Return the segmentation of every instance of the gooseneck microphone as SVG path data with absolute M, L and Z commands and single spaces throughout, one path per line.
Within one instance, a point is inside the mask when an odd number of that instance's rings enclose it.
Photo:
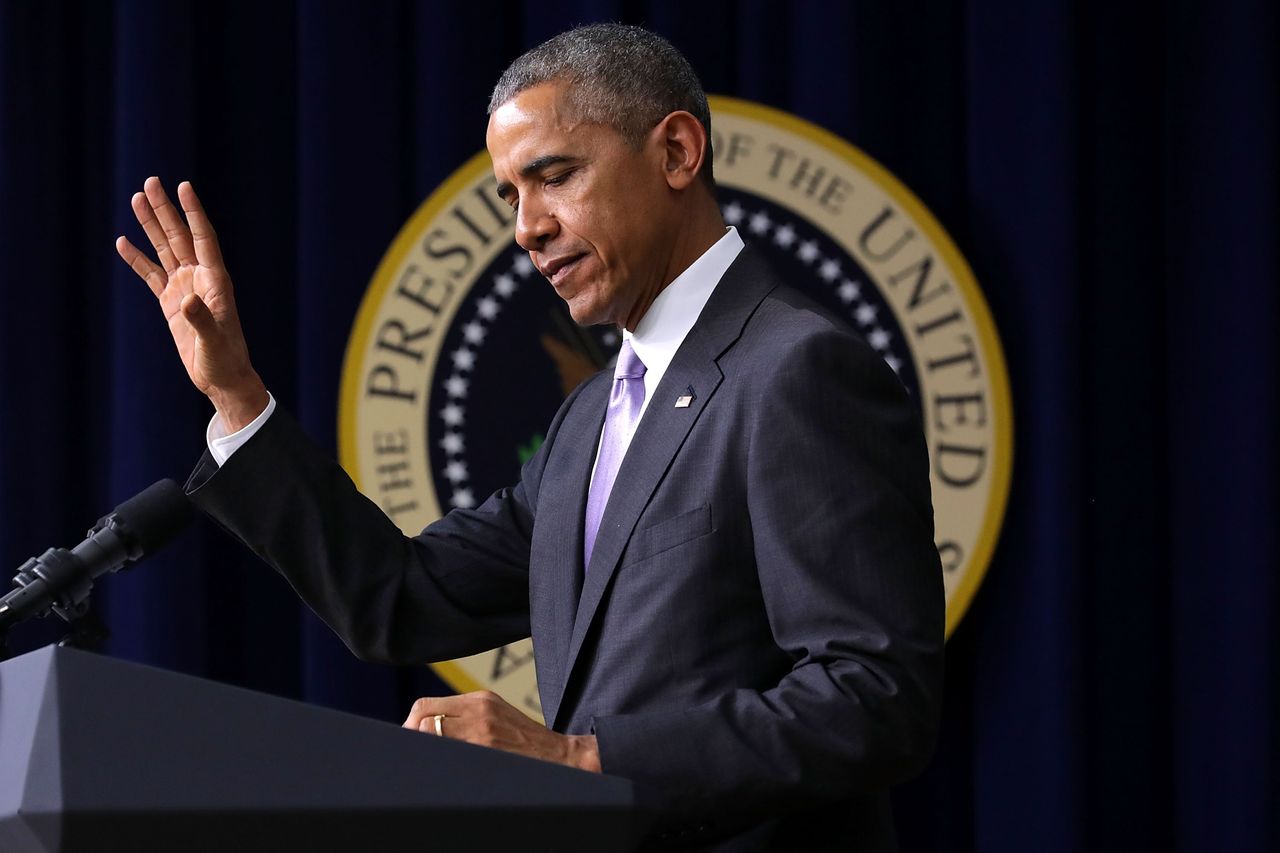
M 89 593 L 97 577 L 130 565 L 163 546 L 185 528 L 192 515 L 190 501 L 174 481 L 166 479 L 158 482 L 117 506 L 115 510 L 98 521 L 83 541 L 69 550 L 52 548 L 23 564 L 14 579 L 15 589 L 0 599 L 0 634 L 13 625 L 26 619 L 46 615 L 51 611 L 69 622 L 86 613 Z

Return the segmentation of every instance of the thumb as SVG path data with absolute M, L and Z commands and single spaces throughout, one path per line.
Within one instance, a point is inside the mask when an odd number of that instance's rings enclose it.
M 217 333 L 216 322 L 208 307 L 198 295 L 191 293 L 186 296 L 181 303 L 180 308 L 181 312 L 200 337 L 210 337 Z

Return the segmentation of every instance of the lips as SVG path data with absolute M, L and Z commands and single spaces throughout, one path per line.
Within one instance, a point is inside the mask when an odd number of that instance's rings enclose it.
M 540 271 L 543 275 L 553 286 L 557 286 L 572 270 L 578 261 L 586 255 L 576 254 L 563 256 L 547 261 L 540 265 Z

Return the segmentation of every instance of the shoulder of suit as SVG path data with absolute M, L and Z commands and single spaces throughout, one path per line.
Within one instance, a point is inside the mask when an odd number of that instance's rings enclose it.
M 748 323 L 745 334 L 760 342 L 783 348 L 792 348 L 814 337 L 831 337 L 854 342 L 862 341 L 859 335 L 846 323 L 829 310 L 801 292 L 780 282 L 764 297 Z
M 822 373 L 835 372 L 847 378 L 853 376 L 876 376 L 885 381 L 899 382 L 878 353 L 845 321 L 768 270 L 770 287 L 752 313 L 734 347 L 719 360 L 722 369 L 752 377 L 752 384 L 760 385 L 779 380 L 788 381 L 796 370 L 809 370 L 819 366 Z
M 753 306 L 745 331 L 762 330 L 767 333 L 772 326 L 793 336 L 834 333 L 842 336 L 857 337 L 849 325 L 823 306 L 791 286 L 776 272 L 759 251 L 748 243 L 727 273 L 724 284 L 737 289 L 749 283 L 748 290 L 759 295 L 759 303 Z M 766 334 L 767 338 L 785 345 L 788 334 Z

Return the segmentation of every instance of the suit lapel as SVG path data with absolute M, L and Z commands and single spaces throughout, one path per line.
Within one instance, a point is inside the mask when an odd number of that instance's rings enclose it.
M 719 283 L 695 325 L 682 344 L 647 407 L 621 465 L 602 520 L 582 589 L 563 667 L 557 667 L 559 679 L 554 696 L 543 695 L 544 712 L 549 725 L 556 725 L 564 693 L 600 605 L 612 582 L 619 561 L 641 515 L 664 478 L 681 446 L 724 378 L 716 359 L 738 339 L 748 318 L 773 285 L 772 276 L 749 248 L 743 250 Z M 577 542 L 581 551 L 586 480 L 577 487 L 584 492 L 575 498 Z M 594 420 L 597 429 L 591 434 L 591 457 L 585 472 L 588 479 L 608 394 Z M 687 406 L 675 407 L 678 399 L 691 393 L 693 398 Z
M 534 599 L 536 610 L 531 613 L 532 624 L 538 626 L 536 642 L 538 688 L 544 716 L 550 725 L 556 714 L 563 689 L 566 659 L 583 577 L 583 535 L 586 493 L 610 389 L 610 379 L 602 373 L 587 386 L 567 413 L 556 434 L 553 455 L 546 468 L 539 491 L 537 535 L 530 565 L 546 568 L 537 575 L 543 592 Z

